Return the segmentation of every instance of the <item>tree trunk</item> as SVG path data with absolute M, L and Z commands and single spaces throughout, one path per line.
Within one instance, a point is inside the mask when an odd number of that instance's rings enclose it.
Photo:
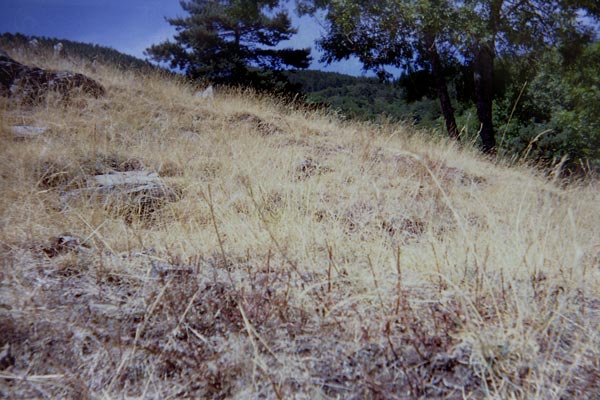
M 475 95 L 477 114 L 481 125 L 480 132 L 480 136 L 482 140 L 483 153 L 494 154 L 496 150 L 496 144 L 492 117 L 493 95 L 493 77 L 494 55 L 494 47 L 493 43 L 483 43 L 477 42 L 474 47 L 474 75 Z
M 473 41 L 475 99 L 478 118 L 481 124 L 480 136 L 482 140 L 482 145 L 484 153 L 492 155 L 496 153 L 496 143 L 492 116 L 494 91 L 493 90 L 493 74 L 495 54 L 495 39 L 500 26 L 501 12 L 504 0 L 491 0 L 490 4 L 488 20 L 488 31 L 491 35 L 491 39 L 483 39 L 480 37 Z
M 454 114 L 454 111 L 448 91 L 446 80 L 443 74 L 443 70 L 442 65 L 433 36 L 428 36 L 426 40 L 427 49 L 431 65 L 431 70 L 435 85 L 442 112 L 444 117 L 447 130 L 450 137 L 460 142 L 460 138 Z

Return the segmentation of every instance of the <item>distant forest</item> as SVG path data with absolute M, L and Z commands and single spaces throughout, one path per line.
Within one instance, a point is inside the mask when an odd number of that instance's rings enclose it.
M 356 77 L 333 72 L 327 72 L 312 70 L 300 70 L 296 71 L 286 71 L 285 73 L 290 82 L 300 87 L 300 91 L 306 95 L 306 101 L 310 103 L 329 106 L 332 110 L 339 111 L 344 117 L 379 122 L 397 122 L 402 121 L 429 128 L 437 127 L 441 114 L 438 102 L 429 98 L 425 94 L 417 99 L 411 99 L 409 93 L 411 89 L 403 88 L 400 81 L 389 82 L 370 77 Z

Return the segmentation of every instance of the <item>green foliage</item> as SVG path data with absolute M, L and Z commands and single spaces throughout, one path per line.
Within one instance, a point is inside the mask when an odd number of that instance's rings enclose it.
M 527 0 L 517 2 L 498 0 L 435 1 L 427 0 L 402 1 L 394 0 L 376 0 L 368 2 L 356 0 L 299 0 L 300 8 L 308 12 L 323 9 L 328 23 L 327 30 L 318 43 L 325 52 L 324 60 L 329 62 L 355 56 L 363 63 L 365 69 L 375 71 L 382 77 L 386 77 L 385 66 L 404 67 L 407 72 L 421 72 L 421 78 L 431 75 L 450 136 L 455 136 L 454 107 L 448 93 L 447 79 L 452 66 L 461 63 L 472 70 L 472 86 L 464 85 L 463 89 L 472 89 L 471 96 L 461 94 L 463 101 L 470 97 L 474 99 L 480 126 L 479 130 L 484 152 L 494 153 L 496 146 L 493 100 L 504 93 L 505 86 L 494 86 L 495 61 L 499 58 L 506 57 L 521 58 L 560 44 L 564 50 L 578 50 L 571 43 L 590 40 L 597 28 L 593 23 L 600 14 L 597 3 L 585 0 L 553 0 L 549 1 Z M 431 85 L 426 83 L 415 92 L 431 90 Z M 563 122 L 577 118 L 563 114 Z M 419 97 L 409 90 L 407 95 L 415 100 Z M 586 11 L 588 18 L 582 18 Z
M 281 41 L 289 39 L 297 31 L 291 27 L 290 19 L 286 12 L 274 10 L 280 4 L 278 0 L 194 0 L 181 2 L 182 7 L 189 15 L 184 18 L 167 19 L 178 31 L 174 42 L 167 41 L 149 48 L 147 52 L 154 60 L 169 63 L 171 67 L 184 71 L 193 79 L 206 79 L 216 83 L 250 85 L 260 89 L 267 89 L 271 86 L 285 85 L 284 76 L 277 72 L 285 67 L 306 68 L 309 62 L 309 50 L 280 49 L 276 47 Z
M 521 65 L 520 69 L 527 68 L 530 72 L 529 81 L 516 108 L 511 123 L 505 127 L 503 148 L 506 153 L 518 154 L 550 164 L 568 156 L 567 168 L 573 171 L 582 167 L 597 170 L 600 166 L 600 42 L 596 42 L 582 49 L 579 58 L 566 60 L 563 56 L 564 52 L 558 49 L 550 50 L 543 54 L 536 67 Z M 497 115 L 500 120 L 508 121 L 509 103 L 509 99 L 515 99 L 516 85 L 511 85 L 506 96 L 497 100 Z
M 454 8 L 448 7 L 447 2 L 433 1 L 413 1 L 379 0 L 367 2 L 358 0 L 330 1 L 324 0 L 299 0 L 301 11 L 313 13 L 319 8 L 326 10 L 326 19 L 329 27 L 317 44 L 325 51 L 323 62 L 344 59 L 352 55 L 356 56 L 363 63 L 365 70 L 372 70 L 379 73 L 381 77 L 389 77 L 383 67 L 390 66 L 403 67 L 410 70 L 428 68 L 430 62 L 428 54 L 431 38 L 439 44 L 448 41 L 459 20 Z M 453 58 L 443 45 L 441 51 L 445 52 L 445 60 Z

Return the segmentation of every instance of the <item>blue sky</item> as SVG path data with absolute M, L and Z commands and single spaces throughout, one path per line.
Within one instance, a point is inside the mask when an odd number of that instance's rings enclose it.
M 60 38 L 108 46 L 125 53 L 144 58 L 143 52 L 148 47 L 172 37 L 175 31 L 165 20 L 165 17 L 174 17 L 186 15 L 179 5 L 179 0 L 0 0 L 0 32 L 6 32 Z M 311 47 L 313 59 L 312 69 L 319 69 L 355 75 L 363 75 L 361 64 L 356 60 L 344 61 L 327 66 L 318 62 L 319 55 L 315 49 L 314 42 L 321 34 L 321 28 L 318 22 L 308 17 L 300 18 L 293 16 L 293 24 L 300 32 L 286 46 L 301 48 Z

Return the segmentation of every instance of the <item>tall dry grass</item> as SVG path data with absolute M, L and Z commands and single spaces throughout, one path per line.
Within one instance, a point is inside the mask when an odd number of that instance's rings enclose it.
M 509 398 L 600 398 L 599 319 L 600 303 L 600 197 L 597 182 L 558 184 L 530 168 L 489 162 L 475 152 L 400 125 L 379 126 L 338 120 L 335 116 L 300 110 L 284 101 L 244 92 L 219 92 L 213 101 L 194 97 L 194 86 L 164 76 L 121 71 L 76 60 L 20 53 L 21 61 L 88 74 L 106 87 L 108 96 L 98 99 L 79 97 L 67 104 L 51 96 L 35 107 L 0 98 L 1 157 L 0 396 L 8 398 L 300 398 L 312 399 Z M 83 186 L 91 175 L 130 168 L 154 171 L 181 193 L 180 198 L 146 214 L 106 207 L 89 197 L 65 204 L 60 195 Z M 13 139 L 10 125 L 44 125 L 50 130 L 38 139 Z M 75 246 L 60 246 L 54 238 L 66 234 L 78 238 Z

